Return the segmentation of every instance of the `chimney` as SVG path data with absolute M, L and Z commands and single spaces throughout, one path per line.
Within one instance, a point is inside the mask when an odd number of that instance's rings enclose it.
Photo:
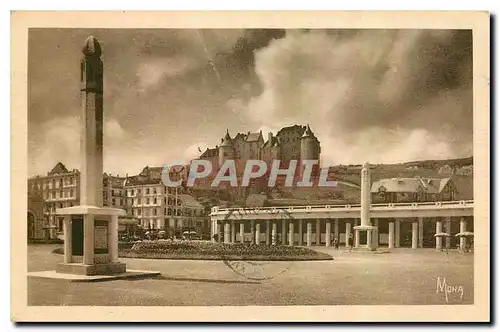
M 268 140 L 270 144 L 272 141 L 273 136 L 272 132 L 269 132 L 268 135 Z

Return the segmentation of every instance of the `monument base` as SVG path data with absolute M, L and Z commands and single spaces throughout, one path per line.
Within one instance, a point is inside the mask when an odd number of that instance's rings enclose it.
M 91 276 L 98 275 L 113 275 L 127 272 L 126 271 L 126 264 L 117 262 L 115 263 L 109 263 L 95 264 L 89 265 L 78 263 L 61 263 L 57 265 L 56 269 L 56 273 L 67 274 L 71 274 Z

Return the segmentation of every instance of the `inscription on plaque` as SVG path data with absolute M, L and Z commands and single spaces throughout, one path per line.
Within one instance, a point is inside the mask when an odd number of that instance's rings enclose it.
M 97 254 L 103 254 L 108 253 L 108 221 L 102 220 L 95 220 L 94 225 L 94 253 Z

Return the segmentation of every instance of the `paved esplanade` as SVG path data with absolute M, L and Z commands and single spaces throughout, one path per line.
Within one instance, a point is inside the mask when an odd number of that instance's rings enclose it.
M 339 241 L 349 247 L 349 238 L 353 239 L 353 244 L 355 248 L 375 249 L 381 244 L 385 244 L 390 248 L 399 247 L 402 241 L 401 230 L 407 223 L 411 223 L 411 247 L 415 249 L 424 247 L 424 224 L 432 223 L 432 233 L 441 233 L 445 231 L 451 235 L 452 223 L 460 223 L 460 233 L 467 231 L 467 220 L 473 221 L 473 200 L 457 201 L 370 204 L 370 167 L 366 163 L 362 170 L 361 204 L 305 206 L 242 208 L 225 208 L 213 207 L 211 214 L 211 231 L 213 242 L 215 233 L 226 243 L 250 241 L 253 243 L 301 245 L 323 244 L 327 246 L 331 245 L 332 236 L 337 237 Z M 443 246 L 442 237 L 435 237 L 435 248 L 440 250 Z M 466 245 L 464 236 L 460 240 L 460 248 L 464 249 Z M 387 233 L 378 232 L 383 223 L 387 228 Z M 246 224 L 250 224 L 250 234 L 244 232 Z M 445 248 L 450 248 L 450 238 L 446 238 Z M 234 231 L 239 223 L 239 235 Z

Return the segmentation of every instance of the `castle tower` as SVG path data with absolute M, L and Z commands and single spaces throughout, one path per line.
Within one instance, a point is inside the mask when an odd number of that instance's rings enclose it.
M 301 137 L 300 144 L 300 159 L 299 163 L 300 175 L 302 178 L 303 171 L 302 160 L 318 160 L 318 166 L 314 167 L 313 170 L 312 175 L 317 175 L 319 171 L 319 143 L 317 139 L 311 129 L 309 125 L 307 125 L 306 129 Z
M 228 129 L 226 133 L 226 134 L 220 146 L 219 147 L 219 165 L 217 166 L 221 167 L 225 161 L 226 160 L 235 158 L 234 157 L 234 151 L 232 143 L 232 140 L 229 134 Z

